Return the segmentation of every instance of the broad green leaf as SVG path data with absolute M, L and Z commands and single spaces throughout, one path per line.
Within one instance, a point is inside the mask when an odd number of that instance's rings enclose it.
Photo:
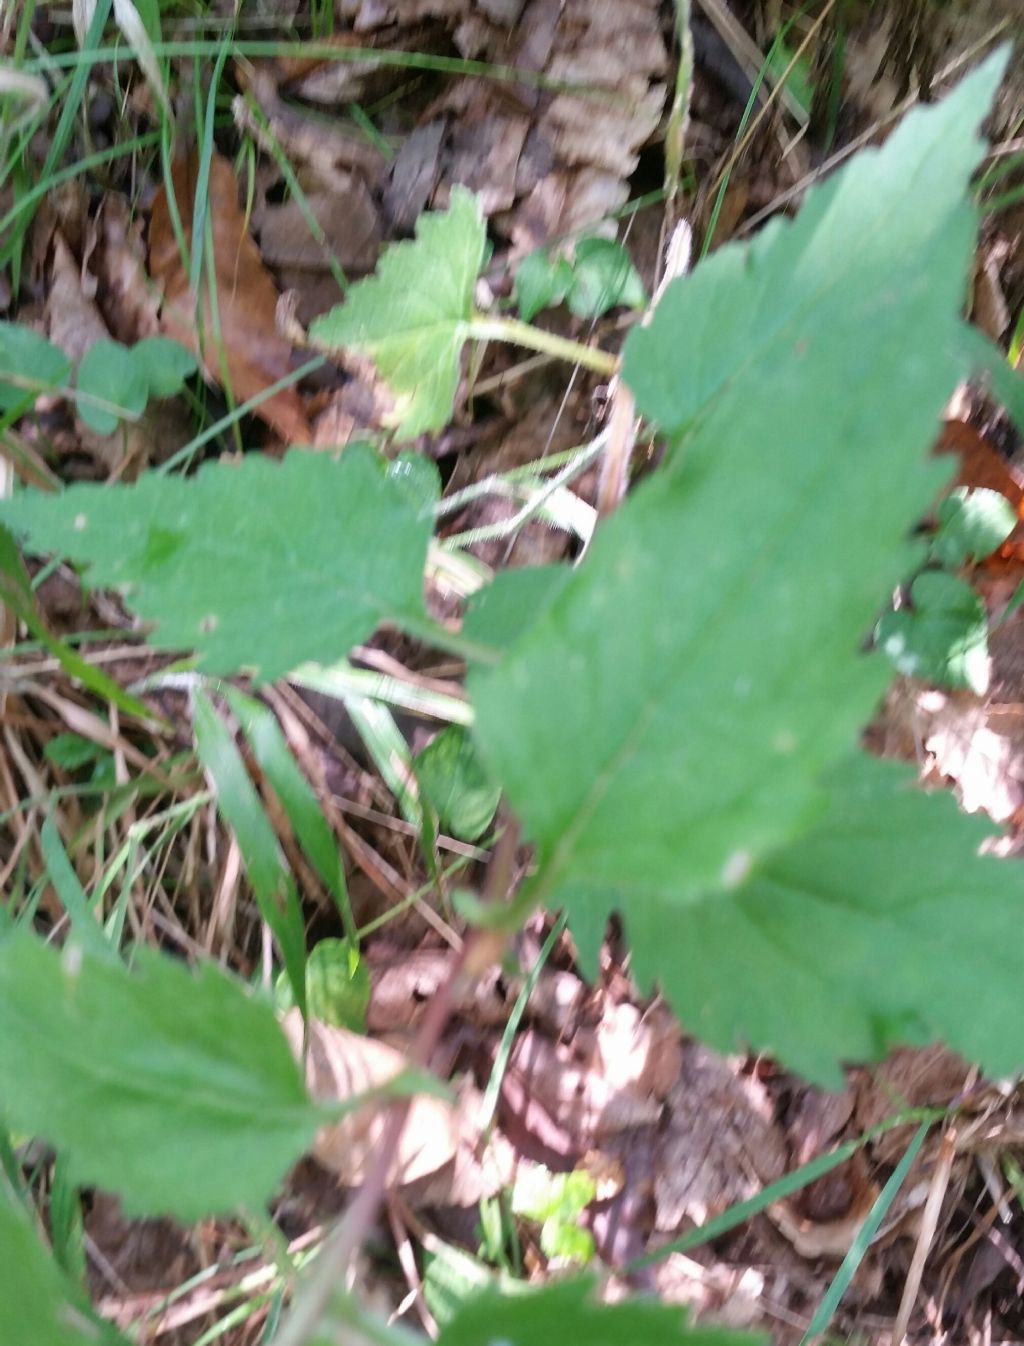
M 721 1051 L 756 1043 L 808 1076 L 838 1088 L 843 1080 L 836 1061 L 875 1059 L 896 1044 L 923 1045 L 940 1039 L 994 1076 L 1014 1074 L 1024 1059 L 1024 1029 L 1011 1008 L 1019 999 L 1019 932 L 1024 906 L 1024 878 L 1012 864 L 976 852 L 992 828 L 985 819 L 960 813 L 951 795 L 923 793 L 907 766 L 855 755 L 828 775 L 822 814 L 802 837 L 755 861 L 728 893 L 711 890 L 682 907 L 669 891 L 633 904 L 626 915 L 635 972 L 643 983 L 656 975 L 684 1024 Z M 602 933 L 590 909 L 581 927 L 587 939 Z
M 439 733 L 414 759 L 413 766 L 420 785 L 421 796 L 435 808 L 442 829 L 457 838 L 473 842 L 486 831 L 498 806 L 500 790 L 483 767 L 474 741 L 462 726 L 450 726 Z
M 0 1187 L 0 1246 L 3 1250 L 3 1276 L 0 1282 L 0 1341 L 20 1346 L 127 1346 L 127 1341 L 111 1324 L 105 1323 L 92 1313 L 85 1299 L 45 1249 L 27 1214 L 4 1189 Z
M 317 942 L 306 960 L 306 999 L 310 1018 L 338 1027 L 364 1033 L 371 989 L 368 970 L 357 949 L 346 939 L 328 938 Z M 283 973 L 275 988 L 278 1008 L 283 1011 L 291 1009 L 295 1002 L 291 987 Z
M 13 933 L 0 942 L 0 1106 L 12 1126 L 52 1142 L 67 1154 L 73 1181 L 119 1193 L 132 1214 L 172 1214 L 185 1221 L 266 1201 L 287 1168 L 308 1146 L 316 1130 L 330 1116 L 308 1101 L 297 1067 L 271 1008 L 210 963 L 193 976 L 179 960 L 143 949 L 137 953 L 137 970 L 93 958 L 74 945 L 61 952 L 27 933 Z
M 365 446 L 350 446 L 341 458 L 292 450 L 280 463 L 252 454 L 239 464 L 211 463 L 190 479 L 148 473 L 133 485 L 75 485 L 56 497 L 28 491 L 0 503 L 0 520 L 25 537 L 35 552 L 58 552 L 87 567 L 91 585 L 121 587 L 134 611 L 157 626 L 153 641 L 165 648 L 195 649 L 206 672 L 231 673 L 246 667 L 263 679 L 274 679 L 307 660 L 331 662 L 364 638 L 386 617 L 423 623 L 423 572 L 432 523 L 427 511 L 417 511 L 398 482 L 388 477 L 378 457 Z
M 728 247 L 668 290 L 649 327 L 633 330 L 624 370 L 640 406 L 676 433 L 675 455 L 597 534 L 588 557 L 496 669 L 471 679 L 479 739 L 539 855 L 534 894 L 550 906 L 566 906 L 586 962 L 593 967 L 607 914 L 621 911 L 638 966 L 678 995 L 676 970 L 697 912 L 733 909 L 738 887 L 763 859 L 814 826 L 826 804 L 822 772 L 852 749 L 889 676 L 883 659 L 858 653 L 886 595 L 915 565 L 907 535 L 949 469 L 925 455 L 958 372 L 952 352 L 977 221 L 966 187 L 983 150 L 976 136 L 1006 55 L 975 71 L 946 102 L 910 115 L 881 151 L 868 153 L 812 193 L 796 223 L 771 226 L 750 248 Z M 742 976 L 721 976 L 720 995 L 743 1002 L 749 988 L 791 1006 L 787 981 L 754 968 Z M 689 996 L 677 1006 L 693 1031 L 706 1032 L 706 1017 Z M 755 1047 L 766 1045 L 767 1034 L 755 1015 L 745 1027 Z M 706 947 L 707 977 L 719 978 L 718 965 Z
M 990 673 L 987 614 L 983 601 L 965 579 L 940 571 L 926 571 L 915 579 L 910 592 L 911 606 L 886 613 L 879 622 L 876 635 L 877 642 L 901 673 L 951 688 L 968 688 L 981 695 L 988 689 Z
M 997 491 L 986 488 L 958 488 L 940 502 L 936 512 L 939 527 L 931 544 L 931 556 L 937 563 L 954 570 L 968 560 L 981 560 L 993 553 L 1009 536 L 1018 522 L 1017 515 L 1007 498 Z
M 89 347 L 79 365 L 76 381 L 78 415 L 90 428 L 103 435 L 113 434 L 122 419 L 137 420 L 145 409 L 149 394 L 146 368 L 135 357 L 132 349 L 112 340 L 99 340 Z
M 202 688 L 193 695 L 193 718 L 197 754 L 214 787 L 219 811 L 234 832 L 262 918 L 274 935 L 299 1008 L 306 1015 L 305 984 L 305 926 L 294 878 L 285 860 L 276 835 L 232 735 Z
M 576 317 L 595 319 L 616 306 L 642 307 L 647 299 L 643 284 L 624 245 L 613 240 L 601 238 L 584 238 L 576 244 L 571 283 L 567 292 L 568 307 Z
M 71 365 L 61 350 L 48 340 L 30 328 L 6 321 L 0 321 L 0 411 L 7 411 L 26 403 L 31 404 L 40 392 L 61 387 L 66 383 L 71 371 Z
M 537 1290 L 529 1289 L 507 1294 L 490 1287 L 465 1301 L 441 1331 L 438 1346 L 537 1346 L 541 1343 L 571 1342 L 594 1346 L 712 1346 L 763 1346 L 767 1338 L 715 1328 L 687 1328 L 684 1311 L 649 1298 L 626 1299 L 612 1305 L 597 1302 L 595 1280 L 582 1277 L 555 1282 Z
M 531 566 L 499 571 L 491 582 L 474 594 L 470 600 L 464 623 L 464 633 L 474 640 L 497 649 L 504 649 L 522 635 L 529 625 L 538 620 L 572 578 L 572 571 L 568 565 Z
M 396 398 L 392 422 L 403 439 L 443 427 L 450 417 L 459 378 L 459 359 L 473 313 L 475 286 L 483 260 L 486 238 L 481 209 L 475 196 L 463 188 L 454 187 L 448 211 L 423 214 L 418 221 L 416 240 L 392 245 L 382 256 L 376 275 L 349 287 L 344 303 L 310 324 L 309 337 L 312 344 L 328 353 L 348 349 L 371 358 Z

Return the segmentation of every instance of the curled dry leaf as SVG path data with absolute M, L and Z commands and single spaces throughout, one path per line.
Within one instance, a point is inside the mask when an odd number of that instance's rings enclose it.
M 371 1038 L 311 1019 L 306 1082 L 314 1098 L 327 1102 L 344 1101 L 395 1079 L 409 1064 L 398 1050 Z M 432 1177 L 454 1160 L 458 1142 L 457 1110 L 442 1099 L 418 1094 L 411 1102 L 408 1118 L 387 1177 L 391 1186 L 405 1186 Z M 354 1188 L 363 1182 L 378 1147 L 384 1126 L 386 1108 L 376 1100 L 319 1131 L 311 1151 L 319 1163 L 336 1175 L 341 1185 Z M 280 1020 L 296 1058 L 301 1057 L 302 1019 L 299 1010 L 290 1010 Z
M 237 181 L 228 161 L 214 153 L 210 166 L 207 207 L 212 245 L 220 342 L 208 288 L 203 286 L 201 331 L 196 325 L 196 302 L 190 288 L 188 267 L 178 247 L 164 187 L 154 200 L 150 226 L 150 273 L 164 291 L 163 330 L 198 354 L 211 381 L 229 386 L 238 402 L 245 401 L 283 378 L 292 368 L 292 348 L 276 329 L 278 291 L 248 230 L 246 219 L 239 206 Z M 309 443 L 310 431 L 301 398 L 292 386 L 261 402 L 255 412 L 289 443 Z M 192 153 L 175 161 L 171 173 L 176 203 L 189 252 L 193 249 L 192 226 L 199 155 Z

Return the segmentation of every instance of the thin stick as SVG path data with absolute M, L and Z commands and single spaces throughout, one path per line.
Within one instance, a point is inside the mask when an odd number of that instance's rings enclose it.
M 951 1126 L 943 1135 L 930 1189 L 922 1215 L 919 1233 L 891 1336 L 891 1346 L 901 1346 L 905 1339 L 911 1313 L 916 1302 L 926 1261 L 934 1239 L 941 1207 L 946 1193 L 956 1152 L 956 1131 Z

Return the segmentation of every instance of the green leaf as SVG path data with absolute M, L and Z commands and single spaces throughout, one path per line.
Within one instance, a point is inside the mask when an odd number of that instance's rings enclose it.
M 122 419 L 135 420 L 144 412 L 149 395 L 146 369 L 135 357 L 131 349 L 115 341 L 104 339 L 96 342 L 87 350 L 80 363 L 76 381 L 78 413 L 87 426 L 101 435 L 113 434 Z
M 754 1041 L 807 1075 L 838 1088 L 842 1078 L 835 1062 L 878 1057 L 896 1043 L 922 1046 L 939 1038 L 993 1075 L 1013 1074 L 1023 1059 L 1020 1019 L 1005 1010 L 1019 992 L 1018 934 L 1024 903 L 1024 876 L 995 857 L 976 854 L 992 827 L 984 818 L 962 814 L 948 793 L 926 794 L 915 783 L 915 772 L 903 765 L 854 755 L 828 776 L 823 812 L 805 835 L 755 864 L 728 894 L 710 892 L 680 912 L 670 893 L 636 907 L 629 920 L 636 968 L 642 981 L 657 972 L 683 1021 L 725 1051 Z M 657 955 L 670 942 L 670 961 Z
M 66 1276 L 43 1246 L 26 1212 L 0 1187 L 0 1245 L 3 1249 L 3 1279 L 0 1285 L 0 1341 L 27 1346 L 127 1346 L 126 1340 L 116 1329 L 93 1314 L 84 1297 Z
M 460 840 L 475 841 L 484 833 L 494 816 L 500 797 L 500 791 L 482 765 L 474 741 L 462 726 L 450 726 L 439 733 L 414 759 L 413 765 L 423 795 L 436 811 L 442 829 Z
M 318 942 L 311 951 L 306 962 L 306 996 L 309 1016 L 334 1026 L 364 1032 L 371 988 L 368 970 L 357 949 L 346 939 L 328 938 Z M 278 1008 L 284 1012 L 294 1006 L 294 997 L 288 980 L 282 974 L 275 987 Z
M 158 627 L 152 641 L 165 648 L 196 649 L 207 672 L 230 673 L 247 667 L 263 679 L 277 678 L 308 659 L 329 663 L 366 638 L 385 617 L 423 622 L 423 570 L 432 524 L 366 446 L 350 446 L 340 459 L 293 450 L 280 462 L 250 454 L 240 464 L 214 463 L 187 479 L 148 473 L 133 485 L 75 485 L 56 497 L 28 491 L 0 503 L 0 520 L 25 537 L 35 552 L 57 552 L 89 567 L 90 584 L 124 588 L 131 608 Z
M 224 685 L 218 689 L 239 722 L 255 758 L 285 810 L 291 825 L 306 855 L 335 900 L 343 916 L 351 922 L 344 867 L 338 842 L 326 820 L 312 787 L 298 766 L 275 716 L 264 704 L 228 685 Z
M 957 488 L 940 502 L 937 511 L 938 529 L 931 545 L 931 557 L 940 564 L 953 570 L 969 560 L 981 560 L 990 555 L 1007 539 L 1018 522 L 1016 513 L 1004 495 L 988 488 Z
M 625 247 L 616 241 L 602 238 L 583 238 L 576 244 L 571 283 L 567 295 L 569 309 L 576 317 L 595 318 L 620 305 L 635 308 L 643 308 L 647 298 L 643 284 Z
M 478 735 L 488 761 L 537 848 L 536 900 L 566 908 L 585 963 L 593 968 L 608 913 L 620 911 L 642 976 L 661 980 L 684 1021 L 703 1036 L 710 1031 L 702 1000 L 685 987 L 677 971 L 707 910 L 733 913 L 742 881 L 763 859 L 814 827 L 827 803 L 823 772 L 853 748 L 888 679 L 884 660 L 858 654 L 884 597 L 915 565 L 907 535 L 949 469 L 925 454 L 958 373 L 951 352 L 977 223 L 966 189 L 982 151 L 975 134 L 1005 63 L 1005 54 L 975 71 L 945 103 L 911 114 L 880 152 L 869 152 L 812 193 L 796 223 L 771 226 L 749 249 L 728 246 L 668 290 L 649 327 L 634 329 L 627 345 L 624 370 L 640 406 L 675 433 L 674 456 L 598 532 L 586 560 L 496 668 L 471 678 Z M 737 1009 L 772 998 L 790 1012 L 797 998 L 778 966 L 721 974 L 721 944 L 702 946 L 715 993 Z M 776 1045 L 755 1013 L 742 1023 L 754 1046 Z M 735 1026 L 723 1011 L 712 1041 L 731 1049 Z M 814 968 L 824 957 L 786 932 Z M 801 1042 L 798 1034 L 786 1038 L 791 1061 Z M 971 873 L 972 855 L 963 852 L 959 872 Z
M 627 1342 L 645 1346 L 763 1346 L 767 1338 L 714 1328 L 686 1328 L 684 1310 L 639 1297 L 608 1305 L 599 1303 L 595 1295 L 596 1281 L 586 1277 L 558 1281 L 541 1289 L 504 1294 L 498 1288 L 488 1288 L 464 1302 L 441 1331 L 438 1346 L 535 1346 L 539 1343 L 566 1341 L 593 1346 L 624 1346 Z
M 517 269 L 514 284 L 516 301 L 522 320 L 529 322 L 539 312 L 546 308 L 556 306 L 565 300 L 573 280 L 573 267 L 565 257 L 552 255 L 547 249 L 541 249 L 524 256 Z
M 448 211 L 421 215 L 415 241 L 393 244 L 382 256 L 376 275 L 349 287 L 344 303 L 311 323 L 309 334 L 312 345 L 332 353 L 346 348 L 371 358 L 396 398 L 392 422 L 403 439 L 443 427 L 450 417 L 459 378 L 459 358 L 474 310 L 474 293 L 487 239 L 478 199 L 464 188 L 454 187 Z
M 911 588 L 911 607 L 885 613 L 878 624 L 876 640 L 901 673 L 951 688 L 968 688 L 981 695 L 988 689 L 990 672 L 987 635 L 988 627 L 985 604 L 965 579 L 940 571 L 926 571 L 916 578 Z
M 163 336 L 156 335 L 145 338 L 130 349 L 137 367 L 143 371 L 148 389 L 149 397 L 158 399 L 172 396 L 179 392 L 188 378 L 194 374 L 198 366 L 195 355 L 178 342 Z
M 471 597 L 464 623 L 464 633 L 473 640 L 502 650 L 520 636 L 532 622 L 538 620 L 573 577 L 570 566 L 552 564 L 541 566 L 530 566 L 499 571 L 491 582 Z
M 0 320 L 0 411 L 9 411 L 25 403 L 31 404 L 40 392 L 64 386 L 70 376 L 71 365 L 61 350 L 45 338 L 28 327 Z
M 209 963 L 193 976 L 180 961 L 144 949 L 137 951 L 137 970 L 91 957 L 76 946 L 58 951 L 26 933 L 13 933 L 0 943 L 0 1102 L 12 1126 L 46 1139 L 68 1154 L 73 1181 L 119 1193 L 131 1214 L 171 1214 L 186 1222 L 246 1204 L 257 1207 L 269 1197 L 287 1167 L 308 1147 L 316 1130 L 330 1116 L 308 1101 L 297 1067 L 269 1005 L 250 996 L 242 986 Z
M 299 1007 L 306 1015 L 305 926 L 295 882 L 282 853 L 276 835 L 231 734 L 202 688 L 193 695 L 193 717 L 197 754 L 215 789 L 218 809 L 235 834 L 260 913 L 275 938 Z

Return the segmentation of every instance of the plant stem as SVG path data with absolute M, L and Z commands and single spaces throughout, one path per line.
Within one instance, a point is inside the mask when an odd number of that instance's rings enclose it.
M 468 336 L 480 340 L 497 340 L 531 349 L 584 367 L 607 377 L 613 376 L 618 368 L 618 357 L 590 346 L 548 332 L 516 319 L 476 315 L 470 320 Z

